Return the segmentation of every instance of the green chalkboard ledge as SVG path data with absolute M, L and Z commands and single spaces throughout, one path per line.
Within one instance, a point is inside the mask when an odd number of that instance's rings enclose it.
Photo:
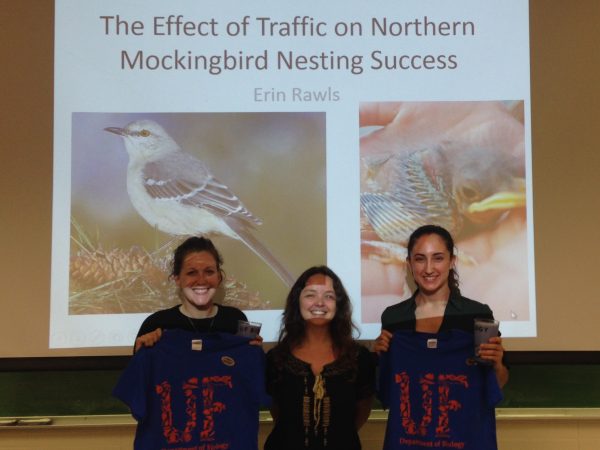
M 537 421 L 556 420 L 571 420 L 578 421 L 585 420 L 600 421 L 600 408 L 496 408 L 496 417 L 498 421 L 522 421 L 533 420 Z M 383 410 L 373 410 L 369 418 L 369 422 L 387 421 L 388 416 L 388 412 Z
M 104 427 L 108 428 L 123 427 L 133 427 L 137 424 L 135 420 L 130 414 L 109 414 L 107 415 L 92 415 L 86 416 L 82 415 L 62 416 L 33 416 L 11 417 L 0 417 L 0 433 L 0 437 L 3 430 L 29 430 L 53 428 L 89 428 Z M 259 419 L 261 423 L 266 423 L 273 422 L 270 414 L 266 411 L 261 411 Z
M 102 427 L 109 428 L 122 427 L 133 428 L 137 422 L 128 414 L 115 414 L 113 415 L 74 416 L 54 416 L 44 417 L 40 416 L 26 417 L 0 417 L 0 423 L 9 422 L 13 423 L 0 426 L 0 437 L 3 430 L 19 430 L 28 431 L 45 428 L 93 428 Z M 522 421 L 600 421 L 600 408 L 496 408 L 497 422 Z M 386 422 L 388 417 L 388 412 L 381 410 L 373 410 L 368 422 Z M 260 416 L 260 424 L 267 424 L 273 421 L 267 411 L 261 411 Z M 37 420 L 49 422 L 44 425 L 30 423 Z

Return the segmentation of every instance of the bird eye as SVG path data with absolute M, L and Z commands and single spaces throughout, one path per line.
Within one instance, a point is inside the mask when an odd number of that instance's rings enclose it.
M 147 129 L 142 129 L 139 133 L 140 136 L 147 137 L 151 134 L 150 131 L 146 130 Z
M 478 194 L 477 190 L 474 188 L 466 186 L 465 185 L 462 189 L 462 195 L 464 199 L 469 200 L 473 200 L 477 198 Z

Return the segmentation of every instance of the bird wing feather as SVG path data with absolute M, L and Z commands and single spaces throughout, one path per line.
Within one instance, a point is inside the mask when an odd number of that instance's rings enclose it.
M 385 241 L 399 243 L 406 243 L 411 231 L 422 224 L 422 217 L 415 214 L 408 208 L 396 197 L 388 193 L 362 193 L 360 198 L 361 206 L 371 225 L 379 237 Z
M 262 221 L 253 215 L 233 192 L 224 184 L 218 181 L 210 172 L 203 162 L 184 152 L 177 152 L 172 156 L 153 162 L 148 162 L 143 169 L 144 186 L 149 195 L 157 199 L 179 201 L 181 204 L 203 208 L 219 216 L 231 216 L 243 221 L 251 226 L 260 225 Z
M 393 195 L 400 199 L 404 205 L 416 214 L 423 215 L 431 215 L 430 205 L 439 204 L 441 199 L 445 196 L 444 187 L 444 180 L 428 172 L 424 166 L 424 158 L 427 152 L 427 150 L 413 152 L 407 155 L 398 155 L 393 158 L 392 176 L 395 181 L 392 188 Z M 443 202 L 447 204 L 447 200 Z
M 437 148 L 420 150 L 405 154 L 394 155 L 386 164 L 391 164 L 389 175 L 393 181 L 388 192 L 365 192 L 361 194 L 361 206 L 369 222 L 380 237 L 387 242 L 405 243 L 410 232 L 420 226 L 429 223 L 439 224 L 454 231 L 457 219 L 453 215 L 454 205 L 453 200 L 449 193 L 449 182 L 445 174 L 444 159 Z

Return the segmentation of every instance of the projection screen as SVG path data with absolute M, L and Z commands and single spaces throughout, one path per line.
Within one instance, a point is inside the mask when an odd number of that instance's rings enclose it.
M 462 294 L 490 305 L 506 337 L 536 337 L 536 313 L 533 238 L 528 1 L 522 0 L 493 1 L 380 1 L 281 2 L 115 1 L 56 0 L 55 43 L 54 176 L 53 184 L 50 348 L 131 346 L 142 319 L 153 311 L 179 302 L 168 276 L 170 254 L 187 234 L 210 235 L 224 255 L 227 278 L 219 301 L 242 308 L 251 320 L 262 322 L 265 341 L 276 340 L 289 281 L 313 264 L 327 264 L 340 275 L 351 296 L 362 340 L 377 337 L 382 309 L 411 295 L 405 267 L 407 235 L 418 225 L 437 222 L 451 230 L 456 239 Z M 181 213 L 179 198 L 151 207 L 139 182 L 140 172 L 150 167 L 176 178 L 199 166 L 232 192 L 255 218 L 251 242 L 225 233 L 199 213 Z M 125 128 L 158 133 L 163 139 L 157 144 L 126 143 L 116 130 Z M 187 156 L 170 163 L 166 156 L 173 147 Z

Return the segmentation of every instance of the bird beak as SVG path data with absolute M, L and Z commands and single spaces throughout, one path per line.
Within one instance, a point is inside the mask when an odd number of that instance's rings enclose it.
M 128 134 L 126 130 L 122 128 L 116 127 L 106 127 L 108 128 L 104 128 L 104 130 L 121 136 L 125 136 Z
M 469 205 L 468 209 L 468 213 L 473 214 L 482 213 L 490 211 L 504 211 L 516 208 L 520 208 L 526 206 L 525 185 L 525 179 L 516 179 L 515 184 L 519 187 L 514 191 L 506 191 L 498 192 L 486 198 L 479 202 L 475 202 Z

